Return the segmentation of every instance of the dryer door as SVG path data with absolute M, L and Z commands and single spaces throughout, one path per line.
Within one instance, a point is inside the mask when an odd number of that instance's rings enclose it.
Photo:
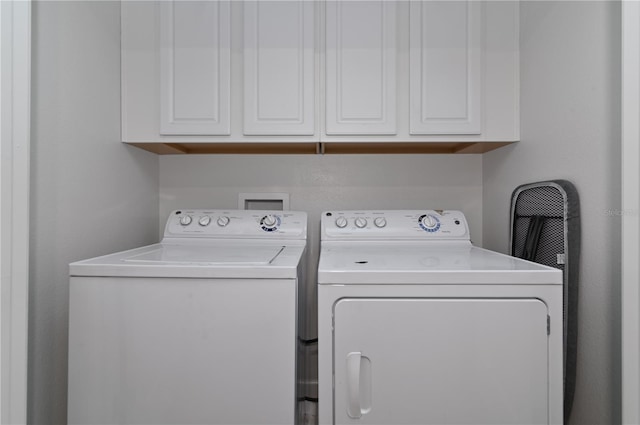
M 334 402 L 335 424 L 548 424 L 548 360 L 547 306 L 537 299 L 360 299 L 341 299 L 334 307 Z

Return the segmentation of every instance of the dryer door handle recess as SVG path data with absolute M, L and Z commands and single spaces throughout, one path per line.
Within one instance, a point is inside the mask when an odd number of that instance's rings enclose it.
M 363 356 L 361 352 L 350 352 L 346 357 L 347 365 L 346 369 L 347 379 L 347 410 L 348 416 L 354 419 L 358 419 L 371 411 L 371 360 L 367 357 Z

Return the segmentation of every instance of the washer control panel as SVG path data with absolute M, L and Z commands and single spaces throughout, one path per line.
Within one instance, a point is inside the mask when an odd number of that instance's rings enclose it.
M 322 240 L 328 240 L 332 239 L 339 240 L 345 239 L 358 240 L 378 239 L 393 240 L 404 240 L 408 239 L 423 240 L 469 240 L 469 231 L 466 219 L 462 212 L 453 210 L 381 210 L 379 211 L 327 211 L 322 214 Z
M 229 210 L 186 209 L 173 211 L 166 222 L 164 238 L 222 238 L 226 237 L 235 238 L 285 238 L 306 239 L 307 229 L 307 214 L 303 212 L 285 211 Z

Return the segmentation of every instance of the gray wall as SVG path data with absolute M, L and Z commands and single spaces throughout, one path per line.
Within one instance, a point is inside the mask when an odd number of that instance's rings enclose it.
M 521 143 L 483 156 L 484 246 L 505 252 L 508 248 L 508 225 L 510 194 L 517 185 L 535 181 L 562 178 L 572 181 L 579 191 L 582 211 L 582 246 L 579 305 L 579 345 L 576 395 L 571 424 L 611 424 L 620 422 L 620 219 L 607 213 L 620 208 L 620 5 L 616 2 L 557 2 L 521 2 Z
M 319 225 L 321 211 L 333 209 L 459 209 L 465 213 L 469 221 L 472 239 L 477 243 L 482 243 L 482 157 L 477 155 L 269 155 L 199 155 L 195 156 L 163 156 L 160 160 L 160 227 L 173 209 L 189 207 L 218 208 L 237 208 L 239 192 L 285 192 L 290 194 L 290 209 L 306 211 L 309 215 L 309 269 L 307 282 L 310 295 L 314 294 L 320 230 Z M 307 303 L 311 307 L 309 336 L 314 336 L 316 319 L 314 298 Z
M 31 248 L 29 326 L 28 422 L 32 424 L 66 424 L 68 293 L 68 262 L 157 241 L 158 215 L 158 156 L 120 144 L 120 22 L 118 2 L 45 2 L 33 3 L 32 155 L 31 212 Z

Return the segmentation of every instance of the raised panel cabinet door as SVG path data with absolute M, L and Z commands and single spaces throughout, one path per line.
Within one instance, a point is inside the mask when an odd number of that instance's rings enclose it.
M 482 76 L 482 2 L 474 1 L 411 1 L 410 9 L 410 133 L 418 135 L 439 134 L 481 134 Z
M 160 135 L 230 135 L 230 5 L 228 1 L 161 1 L 160 11 Z
M 510 424 L 548 424 L 549 371 L 548 360 L 547 305 L 538 299 L 460 299 L 343 298 L 334 305 L 334 424 Z
M 396 1 L 327 1 L 326 9 L 326 135 L 348 135 L 352 134 L 367 135 L 397 135 L 396 118 L 396 68 L 397 60 Z
M 315 131 L 314 121 L 315 111 L 315 48 L 314 1 L 249 1 L 244 3 L 244 106 L 243 131 L 245 135 L 313 135 Z

